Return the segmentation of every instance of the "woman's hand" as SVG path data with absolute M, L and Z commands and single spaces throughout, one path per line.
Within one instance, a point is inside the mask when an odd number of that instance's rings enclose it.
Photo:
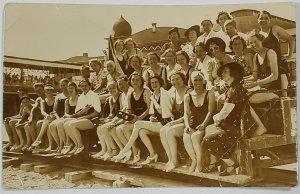
M 244 85 L 245 88 L 248 89 L 255 87 L 258 85 L 256 81 L 255 82 L 251 81 L 247 81 Z
M 130 121 L 128 122 L 133 123 L 134 123 L 138 120 L 140 119 L 135 115 L 134 114 L 134 118 Z
M 157 117 L 153 116 L 150 116 L 149 120 L 152 122 L 158 122 Z

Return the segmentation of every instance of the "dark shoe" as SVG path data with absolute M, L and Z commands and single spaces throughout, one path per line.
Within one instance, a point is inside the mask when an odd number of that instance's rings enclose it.
M 217 171 L 218 169 L 219 164 L 220 166 L 220 162 L 216 162 L 212 164 L 211 164 L 207 167 L 203 168 L 202 172 L 204 173 L 208 173 Z
M 237 168 L 236 164 L 234 164 L 230 166 L 228 165 L 224 162 L 223 162 L 221 166 L 219 176 L 228 176 L 234 174 L 236 168 Z

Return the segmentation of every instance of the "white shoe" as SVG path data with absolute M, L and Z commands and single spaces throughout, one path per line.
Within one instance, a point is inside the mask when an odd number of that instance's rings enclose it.
M 140 164 L 143 165 L 144 165 L 152 163 L 153 161 L 156 162 L 157 162 L 158 158 L 158 155 L 156 154 L 151 158 L 149 155 L 145 161 Z

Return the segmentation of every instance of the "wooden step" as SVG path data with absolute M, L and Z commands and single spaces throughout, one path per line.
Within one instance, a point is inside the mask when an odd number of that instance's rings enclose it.
M 55 171 L 59 170 L 61 167 L 59 165 L 51 164 L 42 164 L 44 165 L 40 165 L 34 166 L 34 171 L 41 174 Z
M 72 183 L 76 181 L 84 179 L 88 179 L 88 178 L 92 177 L 92 171 L 88 170 L 83 170 L 85 171 L 78 171 L 65 173 L 65 179 L 68 181 Z

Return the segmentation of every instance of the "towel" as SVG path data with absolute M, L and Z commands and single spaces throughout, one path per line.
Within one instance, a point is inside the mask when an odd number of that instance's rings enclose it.
M 150 102 L 149 114 L 152 115 L 154 114 L 154 107 L 155 107 L 157 111 L 161 114 L 162 114 L 162 118 L 169 118 L 173 117 L 172 110 L 172 100 L 170 94 L 166 90 L 161 87 L 160 90 L 160 103 L 158 103 L 156 99 L 154 97 L 154 92 L 150 98 L 151 101 Z

